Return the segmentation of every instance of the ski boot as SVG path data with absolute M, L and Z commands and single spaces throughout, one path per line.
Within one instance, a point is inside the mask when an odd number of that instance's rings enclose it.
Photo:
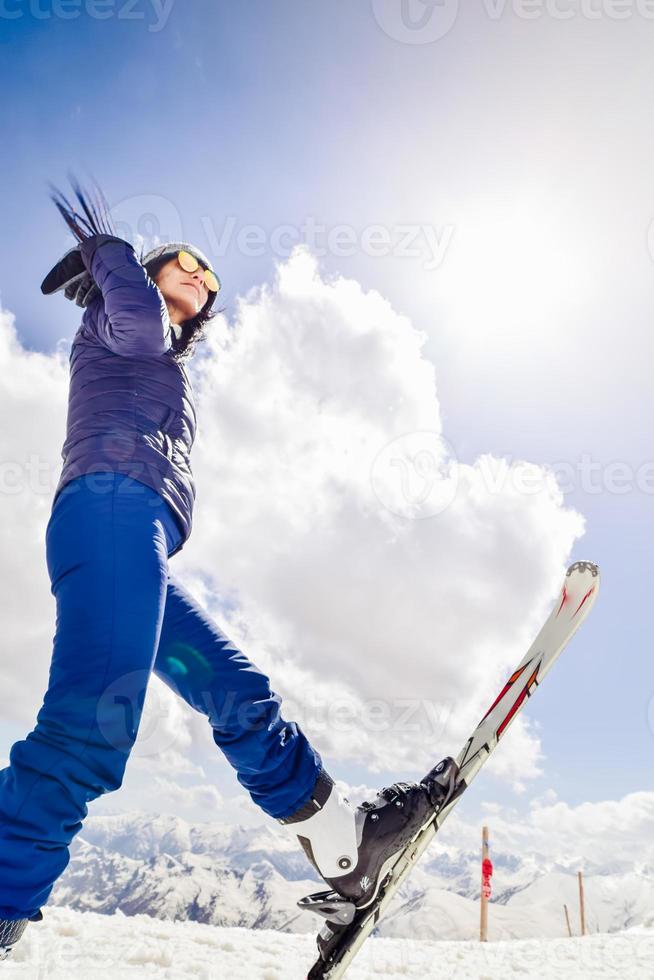
M 419 783 L 398 782 L 381 790 L 372 802 L 365 802 L 354 809 L 336 787 L 333 780 L 323 769 L 320 773 L 310 801 L 289 817 L 279 819 L 280 823 L 289 825 L 296 835 L 310 862 L 330 887 L 330 891 L 313 894 L 298 902 L 299 907 L 316 912 L 332 923 L 344 926 L 352 922 L 356 912 L 365 908 L 374 901 L 399 855 L 434 813 L 439 811 L 448 801 L 454 791 L 458 769 L 454 760 L 448 757 L 435 766 Z
M 24 918 L 15 920 L 6 920 L 0 919 L 0 961 L 8 958 L 14 946 L 21 937 L 29 921 L 39 921 L 43 919 L 43 915 L 41 909 L 34 915 L 28 918 Z

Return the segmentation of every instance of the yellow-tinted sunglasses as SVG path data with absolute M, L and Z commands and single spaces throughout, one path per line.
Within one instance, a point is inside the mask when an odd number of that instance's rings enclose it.
M 191 272 L 195 272 L 200 267 L 200 263 L 192 254 L 185 250 L 180 250 L 177 254 L 177 258 L 180 265 L 184 271 Z M 209 269 L 203 269 L 204 280 L 207 287 L 210 292 L 218 293 L 221 287 L 220 281 L 213 271 Z

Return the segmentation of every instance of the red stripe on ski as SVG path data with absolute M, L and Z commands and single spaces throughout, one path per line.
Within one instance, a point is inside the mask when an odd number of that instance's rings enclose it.
M 508 714 L 499 727 L 496 733 L 498 740 L 512 719 L 519 709 L 530 692 L 531 688 L 536 681 L 538 674 L 539 667 L 538 666 L 531 676 L 520 695 L 516 700 Z
M 567 589 L 564 583 L 561 603 L 556 615 L 559 615 L 568 597 Z
M 513 675 L 509 679 L 500 693 L 481 720 L 480 724 L 484 721 L 506 694 L 524 672 L 529 665 L 528 664 L 515 671 Z
M 584 604 L 594 591 L 594 585 L 586 594 L 575 611 L 574 615 L 576 616 Z

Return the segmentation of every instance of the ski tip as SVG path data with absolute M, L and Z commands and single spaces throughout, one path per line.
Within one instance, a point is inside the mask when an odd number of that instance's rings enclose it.
M 573 563 L 568 568 L 561 595 L 561 602 L 556 615 L 559 616 L 565 607 L 571 620 L 581 615 L 580 619 L 586 616 L 598 596 L 601 578 L 599 567 L 596 563 L 586 560 L 581 560 Z
M 587 560 L 579 560 L 572 563 L 567 569 L 566 576 L 568 577 L 575 572 L 588 573 L 595 578 L 599 577 L 600 573 L 599 565 L 597 563 Z

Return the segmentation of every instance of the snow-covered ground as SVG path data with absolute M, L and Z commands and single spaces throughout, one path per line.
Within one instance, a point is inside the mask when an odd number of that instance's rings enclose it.
M 43 922 L 30 924 L 10 959 L 0 964 L 3 980 L 119 980 L 123 978 L 172 980 L 303 980 L 314 955 L 314 939 L 307 935 L 282 934 L 276 931 L 218 927 L 191 922 L 167 922 L 144 915 L 126 917 L 121 913 L 107 915 L 46 906 Z M 636 928 L 624 932 L 569 939 L 529 940 L 490 942 L 434 942 L 415 940 L 370 938 L 347 975 L 349 980 L 377 980 L 381 977 L 428 978 L 435 980 L 506 980 L 513 977 L 535 980 L 650 980 L 654 974 L 654 929 Z
M 494 940 L 567 937 L 564 904 L 568 907 L 573 935 L 580 933 L 577 875 L 551 872 L 538 877 L 528 885 L 505 898 L 491 902 L 489 912 L 490 929 L 489 938 Z M 380 935 L 391 938 L 420 936 L 426 939 L 464 940 L 477 936 L 479 925 L 479 901 L 433 886 L 428 875 L 418 866 L 403 889 L 402 896 L 397 896 L 380 926 Z M 586 929 L 587 933 L 616 932 L 637 926 L 654 927 L 654 880 L 632 872 L 625 874 L 585 876 L 586 906 Z M 654 963 L 651 976 L 654 980 Z

